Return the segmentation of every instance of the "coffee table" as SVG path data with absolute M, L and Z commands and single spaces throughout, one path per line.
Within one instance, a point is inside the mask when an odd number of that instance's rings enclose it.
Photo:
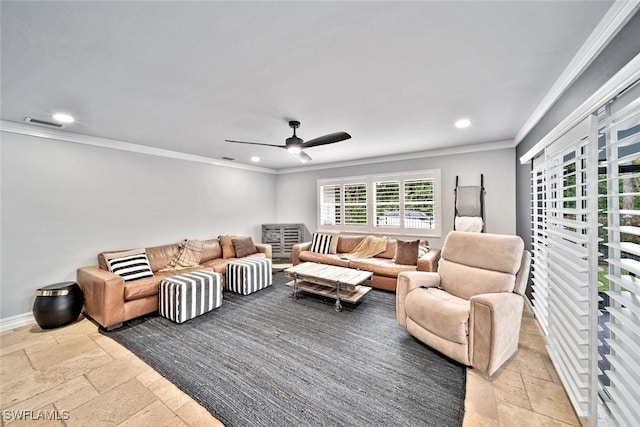
M 361 285 L 366 280 L 370 279 L 374 273 L 354 269 L 310 262 L 305 262 L 289 268 L 285 270 L 285 276 L 294 278 L 294 280 L 286 284 L 293 287 L 293 298 L 297 300 L 299 291 L 303 291 L 319 295 L 327 296 L 335 299 L 334 309 L 338 312 L 342 311 L 342 305 L 341 301 L 345 301 L 354 303 L 358 301 L 373 288 Z

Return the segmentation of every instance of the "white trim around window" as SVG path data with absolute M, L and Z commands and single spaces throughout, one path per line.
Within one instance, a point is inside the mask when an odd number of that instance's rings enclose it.
M 441 196 L 441 169 L 430 170 L 352 177 L 321 179 L 317 181 L 317 228 L 322 229 L 371 234 L 400 235 L 427 237 L 442 237 Z

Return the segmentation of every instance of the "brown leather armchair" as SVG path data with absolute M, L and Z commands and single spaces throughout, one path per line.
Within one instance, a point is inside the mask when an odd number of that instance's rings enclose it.
M 402 272 L 398 277 L 396 300 L 397 321 L 419 340 L 455 360 L 489 375 L 493 374 L 517 351 L 525 291 L 528 279 L 531 261 L 530 253 L 524 250 L 524 242 L 517 236 L 452 231 L 448 236 L 443 247 L 437 272 Z

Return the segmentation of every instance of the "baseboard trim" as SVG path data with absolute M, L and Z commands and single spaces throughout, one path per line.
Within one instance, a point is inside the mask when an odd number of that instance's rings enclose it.
M 12 329 L 32 324 L 36 322 L 31 312 L 21 314 L 1 319 L 0 320 L 0 332 L 4 332 Z

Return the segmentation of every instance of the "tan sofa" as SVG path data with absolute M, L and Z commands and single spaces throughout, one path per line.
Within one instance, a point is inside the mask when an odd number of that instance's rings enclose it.
M 138 317 L 158 310 L 158 302 L 159 284 L 162 279 L 190 271 L 205 269 L 223 274 L 223 285 L 227 264 L 238 258 L 223 258 L 222 249 L 218 239 L 205 240 L 199 267 L 183 270 L 162 272 L 158 271 L 165 267 L 179 250 L 179 243 L 146 248 L 147 257 L 154 276 L 150 278 L 136 280 L 125 283 L 123 278 L 109 271 L 105 257 L 105 252 L 98 254 L 98 265 L 80 268 L 77 272 L 77 281 L 84 294 L 84 312 L 102 326 L 107 329 L 112 329 L 121 325 L 124 321 Z M 258 253 L 248 256 L 272 258 L 271 244 L 255 244 Z
M 357 269 L 374 273 L 372 279 L 363 283 L 364 285 L 395 292 L 398 274 L 404 271 L 423 271 L 427 272 L 436 271 L 441 250 L 432 248 L 418 260 L 417 265 L 403 265 L 393 262 L 396 254 L 397 243 L 396 239 L 389 239 L 385 251 L 372 258 L 344 260 L 343 255 L 352 252 L 366 236 L 338 235 L 337 254 L 321 254 L 309 251 L 312 242 L 299 243 L 293 246 L 292 260 L 294 265 L 304 262 L 313 262 Z M 424 242 L 427 246 L 429 242 Z
M 523 296 L 528 282 L 531 259 L 530 253 L 525 251 L 522 239 L 518 236 L 453 231 L 448 235 L 443 247 L 438 272 L 404 272 L 399 275 L 396 302 L 397 322 L 419 340 L 457 361 L 489 375 L 494 373 L 517 351 L 524 300 Z

